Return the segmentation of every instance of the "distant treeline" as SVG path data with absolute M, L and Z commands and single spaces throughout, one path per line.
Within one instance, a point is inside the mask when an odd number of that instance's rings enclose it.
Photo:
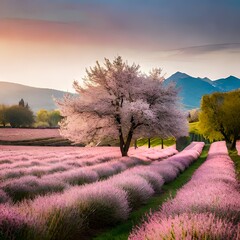
M 15 128 L 18 127 L 37 127 L 42 128 L 53 127 L 57 127 L 59 122 L 62 118 L 59 111 L 55 110 L 51 111 L 48 111 L 44 109 L 39 110 L 35 116 L 28 104 L 29 103 L 25 103 L 23 99 L 21 99 L 18 104 L 9 106 L 2 104 L 0 106 L 0 124 L 4 127 L 10 126 Z

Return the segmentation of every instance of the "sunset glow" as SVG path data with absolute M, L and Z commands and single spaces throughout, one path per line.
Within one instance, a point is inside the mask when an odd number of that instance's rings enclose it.
M 15 82 L 32 86 L 54 88 L 73 92 L 72 85 L 73 80 L 81 80 L 85 73 L 85 69 L 93 65 L 96 60 L 103 61 L 104 57 L 112 59 L 116 56 L 121 55 L 130 62 L 136 62 L 142 66 L 142 70 L 147 72 L 153 67 L 162 67 L 167 77 L 177 71 L 182 71 L 194 76 L 207 77 L 213 79 L 234 75 L 240 78 L 240 49 L 239 16 L 240 4 L 238 0 L 220 1 L 185 1 L 183 5 L 180 1 L 152 1 L 148 4 L 144 1 L 111 1 L 105 0 L 100 2 L 96 1 L 59 0 L 51 1 L 23 0 L 19 1 L 13 0 L 0 0 L 0 81 Z

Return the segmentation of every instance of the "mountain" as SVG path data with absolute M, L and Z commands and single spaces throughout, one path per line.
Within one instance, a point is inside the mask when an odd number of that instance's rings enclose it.
M 210 94 L 214 92 L 222 92 L 231 91 L 240 88 L 240 79 L 237 78 L 233 76 L 229 76 L 228 78 L 219 79 L 219 80 L 212 81 L 208 78 L 195 78 L 184 73 L 178 72 L 177 72 L 165 80 L 165 84 L 170 84 L 168 83 L 174 82 L 179 89 L 179 95 L 182 100 L 184 107 L 187 109 L 199 108 L 200 106 L 201 97 L 206 94 Z
M 18 104 L 18 103 L 22 97 L 26 103 L 27 102 L 32 110 L 35 112 L 43 108 L 49 110 L 53 110 L 57 108 L 56 104 L 54 102 L 53 98 L 61 98 L 67 93 L 65 92 L 52 89 L 40 88 L 31 87 L 19 84 L 7 82 L 0 82 L 0 104 L 4 104 L 9 105 Z
M 222 92 L 231 91 L 240 88 L 240 79 L 233 76 L 212 81 L 208 78 L 196 78 L 181 72 L 177 72 L 171 76 L 164 81 L 164 84 L 166 84 L 174 82 L 179 89 L 179 95 L 185 108 L 188 109 L 199 108 L 201 99 L 203 95 L 208 94 L 215 92 Z M 40 88 L 31 87 L 19 84 L 7 82 L 0 82 L 0 104 L 12 105 L 13 104 L 18 104 L 18 103 L 22 97 L 26 103 L 27 102 L 33 111 L 35 112 L 43 108 L 48 110 L 52 110 L 57 108 L 56 104 L 54 103 L 53 98 L 62 98 L 67 92 L 52 89 Z
M 227 91 L 232 91 L 232 90 L 240 88 L 240 79 L 237 78 L 233 76 L 229 76 L 228 78 L 216 80 L 215 81 L 214 80 L 212 84 L 216 87 L 220 89 L 222 89 L 220 90 L 224 92 Z

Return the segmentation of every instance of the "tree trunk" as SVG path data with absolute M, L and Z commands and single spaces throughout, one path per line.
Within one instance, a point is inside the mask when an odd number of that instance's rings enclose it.
M 229 143 L 231 142 L 227 134 L 224 134 L 226 133 L 222 130 L 220 130 L 221 133 L 224 137 L 226 142 Z
M 119 135 L 120 149 L 123 157 L 124 149 L 124 145 L 125 145 L 122 132 L 120 128 L 119 131 Z
M 119 136 L 120 140 L 120 148 L 122 156 L 128 156 L 128 153 L 127 155 L 130 146 L 133 134 L 133 130 L 130 130 L 128 134 L 126 142 L 125 143 L 122 135 Z
M 151 146 L 151 140 L 152 139 L 148 138 L 148 148 L 152 147 Z
M 231 144 L 230 148 L 231 150 L 235 150 L 236 149 L 236 145 L 237 137 L 234 137 L 234 138 Z
M 119 137 L 120 139 L 120 149 L 122 156 L 127 156 L 127 153 L 125 152 L 125 148 L 124 145 L 125 147 L 124 141 L 121 141 L 121 137 Z
M 137 139 L 136 141 L 135 139 L 134 144 L 135 149 L 137 149 Z
M 161 139 L 161 146 L 162 150 L 164 147 L 163 143 L 163 139 Z

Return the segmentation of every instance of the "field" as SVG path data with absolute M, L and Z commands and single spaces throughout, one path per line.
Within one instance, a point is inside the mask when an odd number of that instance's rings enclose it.
M 59 130 L 57 129 L 33 129 L 25 128 L 21 129 L 17 128 L 18 129 L 12 128 L 0 128 L 0 140 L 5 141 L 15 141 L 28 140 L 35 139 L 54 138 L 58 138 L 60 137 Z
M 179 153 L 172 147 L 163 150 L 140 148 L 130 150 L 129 157 L 121 157 L 118 148 L 112 147 L 82 148 L 66 147 L 62 148 L 52 147 L 39 147 L 1 146 L 0 165 L 0 207 L 1 217 L 0 222 L 2 239 L 74 239 L 79 236 L 84 239 L 91 239 L 93 233 L 119 223 L 129 218 L 130 213 L 144 204 L 155 194 L 161 193 L 163 185 L 172 181 L 192 163 L 198 159 L 203 147 L 204 143 L 192 143 L 189 147 Z
M 149 149 L 145 147 L 131 148 L 128 157 L 121 157 L 118 147 L 58 147 L 26 146 L 0 146 L 0 239 L 34 240 L 93 239 L 128 239 L 135 240 L 148 239 L 155 240 L 160 233 L 165 235 L 160 239 L 181 239 L 179 234 L 183 231 L 186 236 L 192 236 L 194 229 L 194 234 L 199 234 L 198 239 L 207 239 L 208 234 L 215 239 L 237 239 L 237 224 L 239 223 L 240 211 L 239 195 L 236 172 L 232 160 L 229 158 L 225 142 L 217 142 L 211 145 L 206 163 L 204 160 L 207 155 L 206 151 L 201 155 L 204 146 L 204 142 L 193 142 L 180 153 L 173 147 L 162 149 L 158 147 Z M 149 216 L 141 226 L 141 219 L 153 209 L 157 211 Z M 174 238 L 168 238 L 174 226 Z M 238 159 L 235 155 L 231 153 L 231 157 Z M 157 210 L 162 205 L 161 210 Z M 182 221 L 187 223 L 182 225 Z M 240 145 L 238 141 L 238 150 Z
M 30 146 L 71 146 L 71 142 L 68 140 L 61 137 L 58 129 L 41 129 L 19 128 L 0 128 L 0 144 L 3 145 L 9 145 Z
M 67 139 L 62 138 L 59 132 L 59 129 L 39 129 L 19 128 L 0 128 L 0 144 L 2 145 L 35 146 L 70 146 L 73 144 Z M 151 141 L 151 147 L 161 146 L 162 142 L 159 138 L 152 138 Z M 163 140 L 164 147 L 167 147 L 171 146 L 175 144 L 175 140 L 171 138 L 169 139 Z M 137 146 L 141 147 L 142 146 L 148 146 L 148 139 L 138 139 L 137 142 Z M 77 146 L 81 146 L 81 144 L 77 144 Z M 117 145 L 113 143 L 112 145 Z
M 194 174 L 189 182 L 179 190 L 175 198 L 170 199 L 163 204 L 160 210 L 149 216 L 147 220 L 139 227 L 134 229 L 129 238 L 131 240 L 142 240 L 147 239 L 151 240 L 158 239 L 228 239 L 237 240 L 240 236 L 240 196 L 239 187 L 234 166 L 232 161 L 228 155 L 228 151 L 225 142 L 216 142 L 211 145 L 207 160 Z

